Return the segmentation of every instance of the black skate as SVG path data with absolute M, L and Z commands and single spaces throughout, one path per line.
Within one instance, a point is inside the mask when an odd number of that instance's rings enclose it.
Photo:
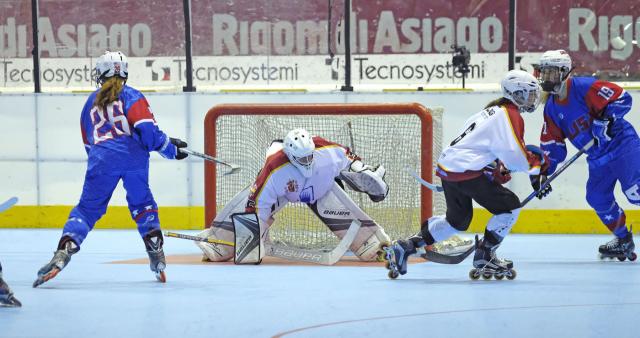
M 157 280 L 162 283 L 166 283 L 166 275 L 164 271 L 166 267 L 166 263 L 165 256 L 163 250 L 163 239 L 162 232 L 158 229 L 151 231 L 143 238 L 147 252 L 149 257 L 150 267 L 151 271 L 155 273 Z
M 34 281 L 33 286 L 35 288 L 44 283 L 56 277 L 58 273 L 64 269 L 69 262 L 72 255 L 78 252 L 79 248 L 71 238 L 67 237 L 63 237 L 60 242 L 58 249 L 49 263 L 42 267 L 38 272 L 38 278 Z
M 623 261 L 627 259 L 631 261 L 635 261 L 637 259 L 637 255 L 634 251 L 635 247 L 633 240 L 633 236 L 631 232 L 627 232 L 629 233 L 623 238 L 614 237 L 614 239 L 599 247 L 600 258 L 603 259 L 607 258 L 611 259 L 616 258 L 620 261 Z
M 22 305 L 20 301 L 15 298 L 11 290 L 7 284 L 3 280 L 0 272 L 0 307 L 21 307 Z
M 403 275 L 407 273 L 407 264 L 410 255 L 416 253 L 415 245 L 411 239 L 406 240 L 398 240 L 391 246 L 387 246 L 383 245 L 382 248 L 385 252 L 386 268 L 389 270 L 388 277 L 395 280 L 399 275 Z
M 499 245 L 495 245 L 491 247 L 487 247 L 482 239 L 477 245 L 473 263 L 474 268 L 469 271 L 469 276 L 472 280 L 476 280 L 481 277 L 486 280 L 493 278 L 501 281 L 505 276 L 508 280 L 512 280 L 516 278 L 516 272 L 513 268 L 513 261 L 498 258 L 495 253 L 496 250 Z

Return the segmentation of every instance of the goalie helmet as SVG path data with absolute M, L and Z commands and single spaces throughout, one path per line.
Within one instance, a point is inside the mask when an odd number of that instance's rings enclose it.
M 517 106 L 521 112 L 532 112 L 536 109 L 540 102 L 541 92 L 540 86 L 534 76 L 522 70 L 510 70 L 501 82 L 503 97 L 507 98 Z
M 540 59 L 537 71 L 538 71 L 538 78 L 543 91 L 555 94 L 559 94 L 562 90 L 565 81 L 572 69 L 572 62 L 568 53 L 563 50 L 551 50 L 545 52 Z
M 97 59 L 95 70 L 96 78 L 96 83 L 101 86 L 106 80 L 106 79 L 114 76 L 118 76 L 126 80 L 128 76 L 128 63 L 127 58 L 121 51 L 113 52 L 107 51 Z
M 299 169 L 303 176 L 308 177 L 312 176 L 313 162 L 313 153 L 315 149 L 315 145 L 311 136 L 305 129 L 299 128 L 291 131 L 285 136 L 283 150 L 292 164 Z

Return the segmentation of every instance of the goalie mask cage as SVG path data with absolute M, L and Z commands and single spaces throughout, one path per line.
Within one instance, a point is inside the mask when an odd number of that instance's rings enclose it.
M 421 221 L 435 213 L 442 214 L 445 210 L 443 194 L 434 195 L 431 191 L 421 185 L 405 171 L 405 166 L 413 169 L 428 181 L 433 182 L 433 166 L 442 148 L 442 109 L 430 110 L 417 103 L 388 104 L 226 104 L 218 105 L 209 110 L 205 118 L 205 153 L 240 166 L 242 170 L 236 174 L 223 176 L 224 168 L 218 169 L 214 163 L 205 162 L 205 219 L 207 227 L 211 225 L 217 212 L 241 190 L 252 184 L 265 161 L 267 149 L 273 140 L 283 139 L 287 132 L 296 128 L 305 128 L 313 135 L 347 146 L 368 165 L 375 166 L 382 164 L 386 169 L 385 179 L 390 188 L 388 197 L 383 202 L 373 203 L 365 194 L 346 189 L 350 197 L 373 219 L 383 227 L 392 240 L 407 237 L 419 232 Z M 269 231 L 269 238 L 275 243 L 303 248 L 325 249 L 334 247 L 339 241 L 304 203 L 290 203 L 274 217 L 275 221 Z

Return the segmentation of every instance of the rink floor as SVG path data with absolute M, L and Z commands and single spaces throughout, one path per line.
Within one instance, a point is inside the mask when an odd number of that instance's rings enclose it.
M 608 240 L 608 236 L 575 235 L 509 235 L 498 254 L 513 260 L 518 274 L 514 281 L 470 281 L 467 276 L 471 265 L 471 258 L 459 265 L 411 264 L 408 274 L 396 280 L 388 280 L 384 267 L 274 265 L 244 266 L 204 264 L 174 264 L 167 267 L 168 284 L 157 283 L 146 264 L 110 264 L 115 261 L 129 261 L 146 257 L 143 244 L 136 231 L 93 231 L 66 269 L 55 279 L 36 289 L 31 287 L 38 269 L 51 258 L 60 234 L 60 230 L 0 230 L 0 260 L 4 268 L 5 278 L 24 305 L 19 309 L 0 308 L 0 337 L 119 337 L 363 337 L 640 337 L 640 262 L 599 261 L 596 254 L 598 245 Z M 166 255 L 198 254 L 198 249 L 190 241 L 168 238 L 164 240 Z

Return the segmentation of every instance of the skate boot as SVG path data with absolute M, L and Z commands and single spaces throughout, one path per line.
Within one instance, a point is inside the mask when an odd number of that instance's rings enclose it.
M 384 246 L 382 248 L 385 252 L 386 268 L 389 270 L 388 275 L 389 278 L 394 279 L 401 275 L 407 274 L 407 264 L 410 255 L 417 252 L 414 237 L 405 240 L 399 239 L 391 246 Z
M 496 256 L 495 252 L 499 245 L 488 246 L 483 239 L 477 245 L 473 262 L 474 268 L 469 271 L 469 276 L 472 280 L 476 280 L 481 277 L 487 281 L 493 277 L 498 280 L 501 280 L 505 277 L 510 280 L 516 279 L 516 272 L 513 268 L 513 262 L 505 259 L 501 259 Z
M 64 269 L 69 262 L 72 255 L 78 252 L 80 248 L 77 245 L 71 238 L 65 236 L 60 241 L 58 248 L 50 262 L 41 268 L 38 272 L 38 278 L 34 281 L 33 286 L 34 288 L 54 278 L 58 273 Z
M 163 250 L 163 239 L 162 232 L 158 229 L 149 232 L 143 239 L 149 257 L 150 267 L 151 271 L 155 273 L 157 280 L 162 283 L 166 283 L 166 275 L 164 271 L 166 267 L 166 263 L 165 256 Z
M 611 259 L 616 258 L 620 261 L 624 261 L 625 259 L 629 259 L 630 261 L 634 261 L 638 258 L 635 252 L 634 253 L 635 246 L 632 233 L 628 232 L 626 236 L 622 238 L 614 237 L 614 239 L 599 247 L 600 259 L 610 258 Z
M 2 267 L 0 264 L 0 307 L 21 307 L 21 302 L 16 299 L 8 285 L 6 284 L 2 278 Z

